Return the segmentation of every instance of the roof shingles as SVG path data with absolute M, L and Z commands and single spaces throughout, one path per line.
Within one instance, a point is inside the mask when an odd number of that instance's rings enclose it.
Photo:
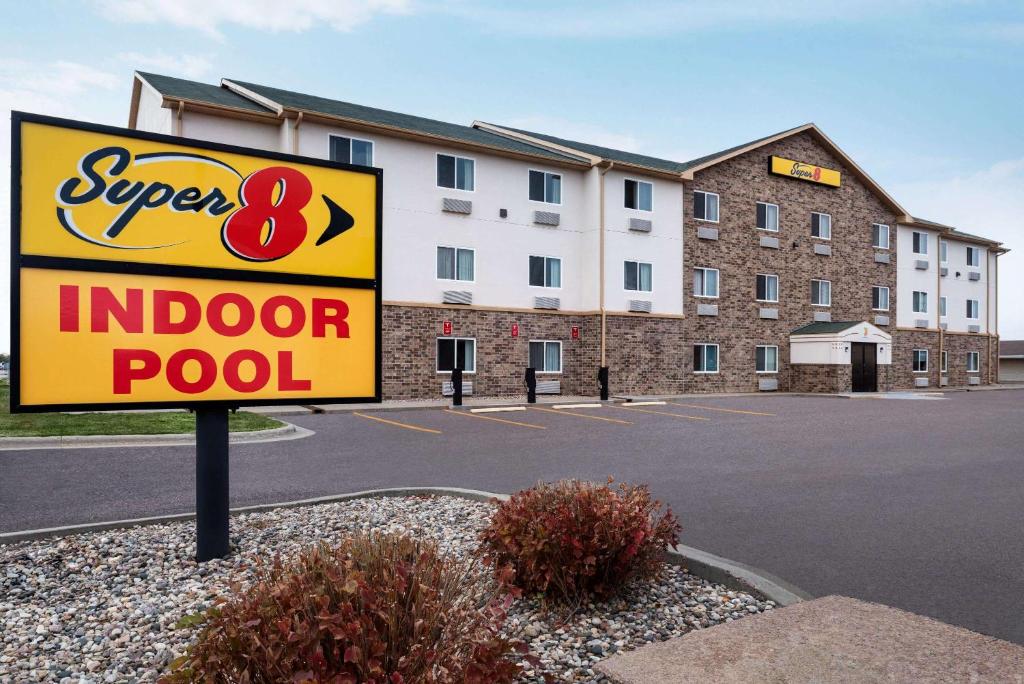
M 272 111 L 243 96 L 237 94 L 226 88 L 209 84 L 138 71 L 138 75 L 164 96 L 170 98 L 211 104 L 273 115 Z

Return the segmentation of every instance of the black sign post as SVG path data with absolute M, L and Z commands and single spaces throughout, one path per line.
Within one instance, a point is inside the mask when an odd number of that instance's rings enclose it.
M 599 368 L 598 379 L 600 390 L 600 399 L 603 401 L 607 401 L 609 397 L 609 369 L 606 365 Z
M 526 368 L 525 381 L 527 388 L 527 403 L 536 403 L 536 370 L 532 367 Z
M 463 402 L 463 390 L 462 369 L 456 368 L 451 371 L 451 380 L 453 391 L 453 406 L 462 406 Z
M 220 407 L 205 407 L 196 409 L 196 561 L 202 562 L 227 556 L 229 552 L 229 448 L 228 409 Z

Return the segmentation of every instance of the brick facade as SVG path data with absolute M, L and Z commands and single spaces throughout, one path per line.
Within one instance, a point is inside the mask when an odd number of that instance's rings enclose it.
M 831 393 L 843 393 L 851 391 L 852 381 L 851 365 L 802 364 L 792 366 L 790 390 L 796 392 Z
M 941 386 L 939 382 L 941 364 L 939 331 L 898 330 L 893 335 L 893 372 L 895 376 L 894 386 L 899 389 L 914 388 L 914 378 L 928 377 L 928 388 L 936 389 Z M 960 387 L 969 386 L 968 377 L 977 376 L 981 385 L 996 381 L 994 372 L 999 339 L 983 335 L 945 332 L 942 336 L 942 347 L 947 353 L 947 371 L 944 375 L 948 380 L 948 387 Z M 914 373 L 912 363 L 914 349 L 928 349 L 928 373 Z M 967 373 L 967 356 L 969 352 L 977 352 L 979 356 L 979 372 Z

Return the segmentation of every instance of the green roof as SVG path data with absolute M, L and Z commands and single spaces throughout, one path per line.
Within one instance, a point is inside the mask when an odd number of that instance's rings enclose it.
M 541 133 L 499 125 L 501 128 L 523 134 L 541 140 L 597 156 L 603 159 L 625 163 L 671 173 L 679 173 L 684 168 L 681 163 L 673 161 L 624 151 L 558 137 Z
M 721 151 L 700 157 L 686 162 L 681 165 L 681 171 L 685 171 L 689 169 L 715 160 L 743 149 L 749 146 L 753 146 L 775 137 L 789 134 L 806 125 L 804 124 L 786 130 L 768 135 L 748 142 L 743 144 L 734 146 Z
M 792 331 L 790 335 L 810 335 L 836 333 L 841 332 L 863 323 L 860 321 L 843 321 L 841 322 L 815 322 Z
M 272 114 L 273 112 L 249 99 L 239 95 L 224 87 L 150 73 L 138 72 L 141 77 L 161 94 L 167 97 L 207 103 L 239 109 L 262 113 Z
M 327 98 L 309 95 L 232 79 L 225 79 L 286 108 L 359 121 L 496 148 L 518 153 L 564 161 L 585 162 L 583 158 L 557 152 L 471 127 L 376 108 Z

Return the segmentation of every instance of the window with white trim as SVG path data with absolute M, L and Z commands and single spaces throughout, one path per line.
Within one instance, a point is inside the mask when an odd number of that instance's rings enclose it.
M 872 309 L 879 311 L 888 311 L 889 307 L 889 288 L 886 286 L 872 286 Z
M 939 313 L 940 317 L 947 317 L 947 296 L 939 296 Z
M 529 200 L 534 201 L 555 204 L 561 204 L 561 175 L 553 173 L 534 170 L 529 170 Z
M 775 204 L 763 202 L 756 202 L 756 228 L 772 232 L 779 232 L 779 207 Z
M 475 373 L 475 339 L 471 338 L 439 337 L 437 341 L 437 373 L 449 373 L 457 367 L 467 373 Z
M 928 234 L 922 232 L 914 231 L 912 234 L 912 249 L 914 254 L 921 255 L 927 255 L 928 251 Z
M 695 373 L 717 373 L 719 368 L 719 344 L 694 344 L 693 367 Z
M 695 219 L 718 223 L 719 219 L 719 194 L 702 191 L 694 191 L 693 196 L 693 214 Z
M 756 300 L 763 302 L 778 302 L 779 290 L 779 280 L 777 275 L 767 274 L 756 274 Z
M 975 373 L 980 371 L 980 353 L 976 351 L 967 352 L 967 372 Z
M 561 284 L 561 258 L 538 256 L 529 256 L 529 286 L 538 287 L 560 288 Z
M 979 300 L 975 299 L 966 299 L 966 318 L 972 320 L 977 320 L 979 317 Z
M 778 347 L 774 345 L 758 345 L 756 348 L 756 373 L 778 373 Z
M 329 135 L 329 156 L 332 161 L 362 166 L 373 166 L 373 155 L 374 143 L 371 141 L 348 137 L 333 135 Z
M 694 296 L 698 297 L 715 298 L 719 297 L 719 270 L 711 268 L 694 268 Z
M 475 163 L 473 159 L 444 154 L 437 154 L 437 187 L 469 191 L 475 191 Z
M 475 253 L 473 249 L 437 246 L 437 279 L 473 282 L 475 277 L 474 268 Z
M 928 293 L 921 291 L 913 291 L 912 296 L 912 309 L 913 313 L 928 313 Z
M 874 223 L 872 226 L 872 243 L 875 248 L 884 249 L 889 249 L 889 226 L 885 224 Z
M 815 279 L 811 281 L 811 304 L 817 306 L 831 306 L 831 282 L 826 280 L 817 280 Z
M 811 212 L 811 236 L 827 240 L 831 240 L 831 215 L 817 212 Z
M 562 361 L 561 357 L 562 349 L 561 341 L 537 340 L 531 340 L 529 343 L 529 366 L 533 368 L 538 372 L 551 373 L 561 373 L 562 369 Z
M 926 373 L 928 370 L 928 350 L 924 349 L 914 349 L 912 352 L 912 360 L 913 372 L 918 373 Z
M 948 350 L 942 350 L 940 357 L 940 369 L 942 374 L 946 374 L 948 367 Z
M 624 206 L 629 209 L 640 210 L 649 212 L 653 210 L 653 183 L 631 179 L 625 179 L 624 184 Z
M 981 251 L 978 247 L 966 246 L 966 265 L 972 267 L 980 267 L 980 259 Z
M 939 243 L 940 255 L 940 263 L 948 263 L 948 245 L 947 241 L 940 239 Z
M 652 292 L 652 264 L 643 262 L 629 261 L 624 261 L 624 289 L 628 291 L 648 292 Z

